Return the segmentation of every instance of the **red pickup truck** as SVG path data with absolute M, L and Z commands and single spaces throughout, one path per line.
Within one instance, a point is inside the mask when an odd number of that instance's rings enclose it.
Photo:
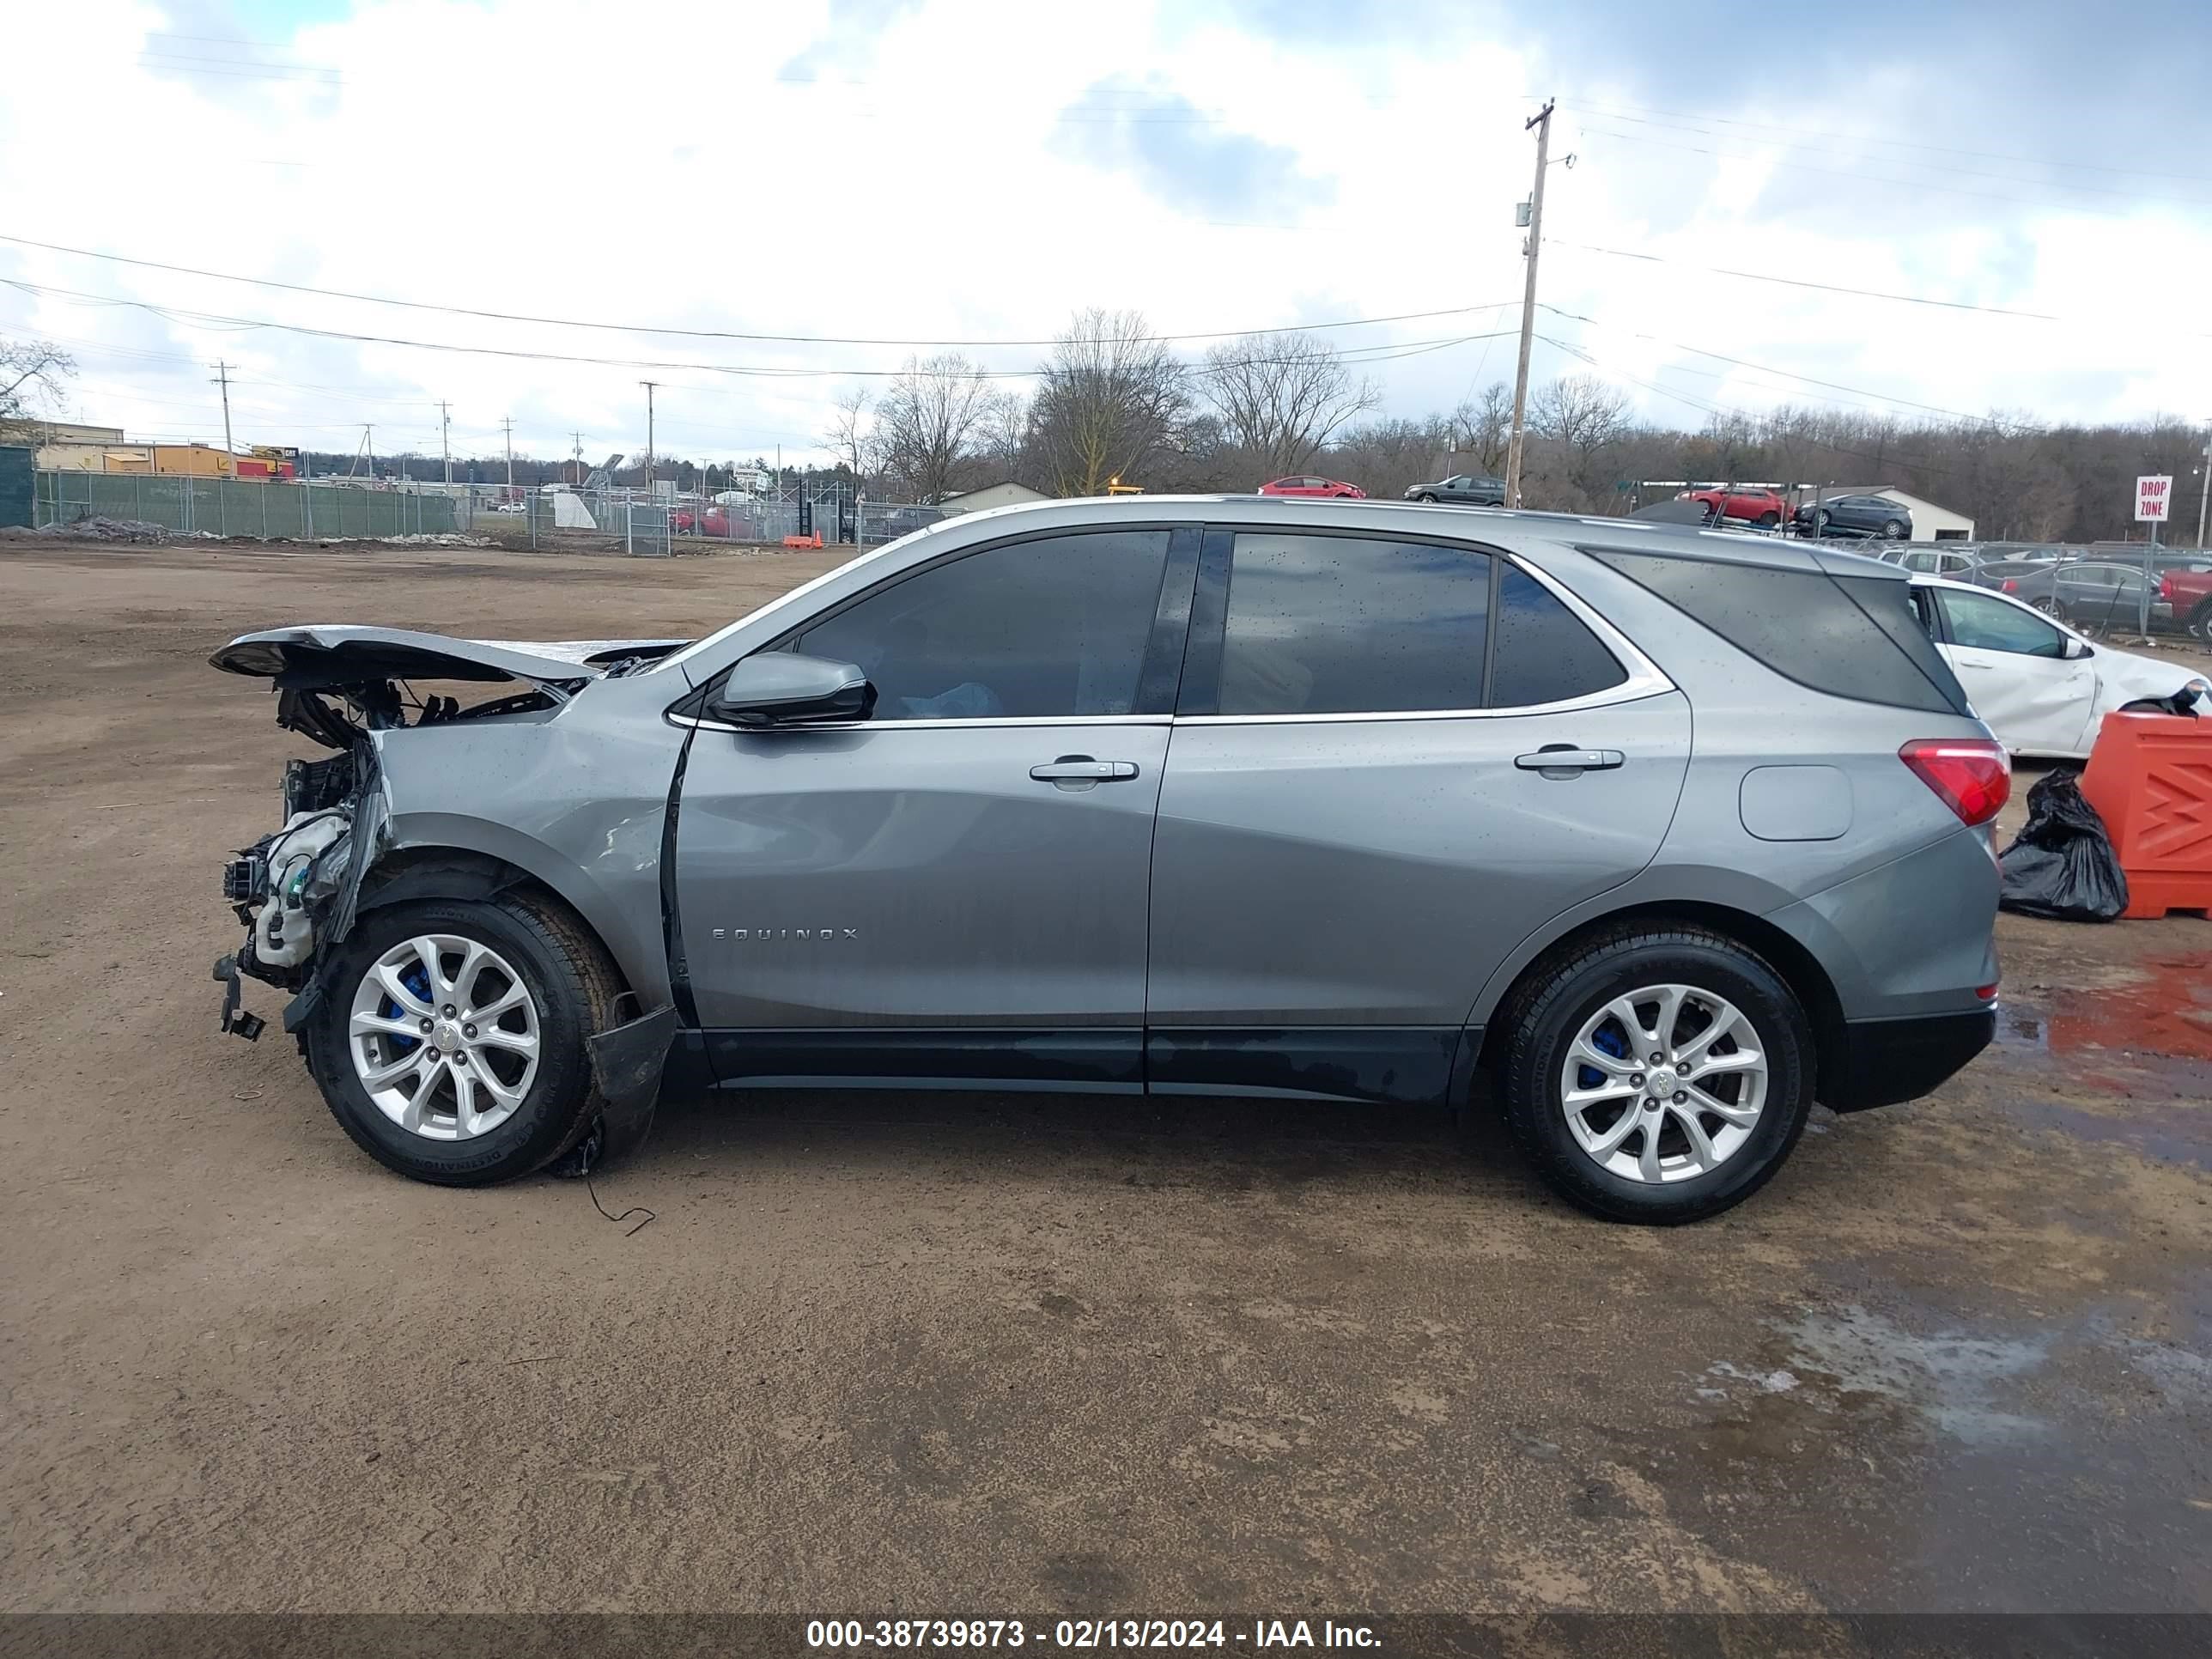
M 2212 569 L 2171 569 L 2160 575 L 2160 598 L 2172 608 L 2172 615 L 2197 640 L 2212 645 Z

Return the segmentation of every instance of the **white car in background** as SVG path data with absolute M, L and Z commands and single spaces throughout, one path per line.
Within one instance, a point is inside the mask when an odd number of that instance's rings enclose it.
M 1926 575 L 1914 575 L 1911 592 L 1916 610 L 1966 691 L 1976 713 L 2014 755 L 2078 759 L 2087 758 L 2106 715 L 2140 700 L 2169 698 L 2194 686 L 2201 714 L 2212 714 L 2212 681 L 2197 667 L 2094 643 L 2030 605 L 1990 589 Z

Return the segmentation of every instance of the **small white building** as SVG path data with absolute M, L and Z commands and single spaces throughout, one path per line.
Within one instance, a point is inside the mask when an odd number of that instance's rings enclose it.
M 1050 498 L 1042 493 L 1013 481 L 1003 481 L 980 489 L 951 495 L 938 503 L 939 510 L 948 517 L 992 508 L 1045 501 Z
M 1911 539 L 1917 542 L 1975 539 L 1976 520 L 1887 484 L 1861 486 L 1840 484 L 1824 489 L 1822 494 L 1830 497 L 1846 495 L 1879 495 L 1894 501 L 1909 509 L 1912 525 Z M 1810 493 L 1801 492 L 1801 501 L 1810 501 Z

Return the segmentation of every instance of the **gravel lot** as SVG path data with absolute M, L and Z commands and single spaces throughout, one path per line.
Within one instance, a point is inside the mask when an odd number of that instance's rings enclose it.
M 372 621 L 519 638 L 697 632 L 835 562 L 818 555 L 628 562 L 436 550 L 82 549 L 0 545 L 0 1126 L 6 1195 L 0 1606 L 11 1609 L 560 1609 L 1160 1613 L 1705 1608 L 2212 1609 L 2212 923 L 2182 918 L 2099 928 L 2004 920 L 2006 1040 L 1934 1099 L 1841 1121 L 1821 1111 L 1787 1170 L 1747 1208 L 1673 1233 L 1596 1224 L 1547 1197 L 1490 1126 L 1375 1109 L 984 1097 L 771 1095 L 666 1106 L 646 1152 L 598 1183 L 611 1223 L 583 1185 L 541 1180 L 478 1194 L 433 1190 L 383 1174 L 340 1134 L 279 1033 L 252 1048 L 218 1035 L 209 962 L 238 937 L 216 890 L 223 856 L 270 829 L 285 755 L 266 692 L 204 665 L 230 634 L 286 621 Z

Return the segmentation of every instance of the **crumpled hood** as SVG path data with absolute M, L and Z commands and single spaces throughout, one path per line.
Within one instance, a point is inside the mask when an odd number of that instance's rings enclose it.
M 2192 664 L 2128 652 L 2097 645 L 2096 665 L 2100 684 L 2106 690 L 2105 702 L 2112 707 L 2128 700 L 2147 697 L 2162 698 L 2171 696 L 2193 680 L 2206 680 L 2204 670 Z M 2199 713 L 2212 713 L 2211 708 Z
M 246 676 L 325 685 L 388 679 L 422 679 L 482 682 L 515 680 L 533 684 L 568 684 L 597 678 L 610 665 L 627 659 L 662 656 L 688 642 L 681 640 L 594 640 L 552 642 L 477 641 L 405 629 L 352 625 L 305 625 L 241 635 L 209 659 L 217 669 Z

